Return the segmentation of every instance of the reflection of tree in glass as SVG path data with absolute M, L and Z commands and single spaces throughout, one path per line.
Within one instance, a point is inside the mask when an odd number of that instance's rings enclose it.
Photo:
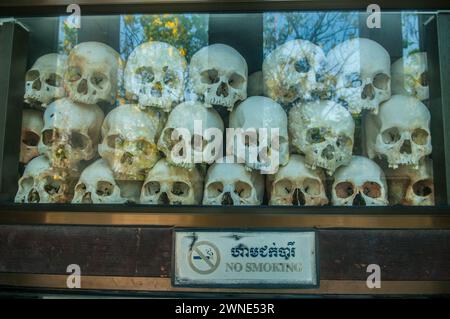
M 61 53 L 68 55 L 69 54 L 71 49 L 77 44 L 78 36 L 78 29 L 69 27 L 64 23 L 66 18 L 67 17 L 60 17 L 59 21 L 59 25 L 58 48 L 58 52 Z
M 166 42 L 176 47 L 180 52 L 184 56 L 189 60 L 195 52 L 208 43 L 208 17 L 204 14 L 184 14 L 180 15 L 170 14 L 165 14 L 161 15 L 125 15 L 121 17 L 121 31 L 120 38 L 122 58 L 126 59 L 136 46 L 146 41 L 159 41 Z
M 297 39 L 301 39 L 308 40 L 321 47 L 327 52 L 337 44 L 354 37 L 358 35 L 358 31 L 359 17 L 357 12 L 285 12 L 281 13 L 270 13 L 264 14 L 264 57 L 278 46 L 290 40 Z
M 420 52 L 419 29 L 419 15 L 416 13 L 402 13 L 402 26 L 403 48 L 403 55 L 406 56 L 412 53 Z

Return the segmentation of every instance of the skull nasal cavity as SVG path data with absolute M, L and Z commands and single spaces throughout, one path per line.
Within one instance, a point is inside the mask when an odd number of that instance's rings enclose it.
M 327 145 L 323 150 L 321 154 L 321 157 L 326 159 L 329 160 L 333 159 L 334 158 L 334 154 L 335 150 L 334 146 L 330 145 Z
M 233 205 L 233 202 L 230 192 L 225 192 L 227 193 L 224 193 L 221 204 L 224 205 Z
M 161 204 L 166 205 L 170 204 L 170 201 L 166 193 L 164 191 L 160 196 L 158 200 L 158 204 Z
M 28 197 L 28 202 L 31 203 L 39 203 L 40 201 L 40 197 L 38 192 L 34 189 L 33 189 L 29 192 Z
M 296 190 L 295 188 L 293 195 L 292 204 L 295 206 L 301 206 L 305 205 L 305 198 L 303 192 L 301 192 L 301 190 L 297 188 Z
M 158 83 L 155 83 L 151 90 L 151 95 L 157 97 L 161 97 L 162 95 L 162 84 L 160 82 L 156 82 Z
M 122 164 L 126 164 L 131 165 L 133 162 L 133 156 L 130 152 L 126 152 L 122 155 L 121 162 Z
M 77 92 L 80 94 L 87 94 L 88 92 L 88 86 L 87 81 L 86 79 L 82 79 L 77 88 Z
M 226 83 L 222 82 L 217 89 L 217 93 L 216 91 L 217 96 L 221 96 L 226 97 L 228 96 L 228 85 Z
M 400 153 L 403 154 L 410 154 L 412 153 L 411 144 L 410 140 L 405 140 L 400 149 Z
M 373 84 L 367 84 L 364 88 L 361 97 L 363 98 L 361 99 L 366 99 L 373 100 L 375 97 L 375 91 L 373 86 L 371 85 Z
M 90 192 L 86 192 L 83 196 L 82 199 L 82 203 L 92 203 L 91 193 Z
M 362 195 L 358 193 L 355 197 L 353 201 L 353 205 L 356 206 L 366 206 L 366 203 Z

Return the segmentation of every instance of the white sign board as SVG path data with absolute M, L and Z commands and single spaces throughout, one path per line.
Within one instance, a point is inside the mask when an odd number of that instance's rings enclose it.
M 226 286 L 235 287 L 256 286 L 287 286 L 292 287 L 317 286 L 316 237 L 315 232 L 311 231 L 243 231 L 239 232 L 221 231 L 183 231 L 175 231 L 174 245 L 175 253 L 173 275 L 173 285 L 178 286 L 201 286 L 205 287 Z

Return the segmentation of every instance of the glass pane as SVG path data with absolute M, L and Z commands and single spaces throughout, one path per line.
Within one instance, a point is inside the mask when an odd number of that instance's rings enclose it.
M 429 75 L 423 23 L 434 13 L 391 12 L 381 15 L 381 29 L 368 28 L 366 14 L 356 11 L 285 11 L 281 12 L 212 14 L 131 14 L 83 17 L 79 29 L 67 23 L 67 17 L 21 19 L 30 29 L 29 61 L 25 81 L 23 124 L 21 137 L 20 174 L 15 203 L 133 204 L 152 205 L 225 205 L 350 206 L 435 205 L 430 120 L 433 113 L 429 101 Z

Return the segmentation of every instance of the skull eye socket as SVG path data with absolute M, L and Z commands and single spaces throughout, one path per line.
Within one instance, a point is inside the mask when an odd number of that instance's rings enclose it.
M 81 150 L 86 148 L 89 142 L 89 138 L 84 135 L 78 132 L 72 132 L 71 137 L 70 135 L 70 140 L 69 142 L 72 147 L 72 148 Z
M 52 144 L 54 141 L 59 139 L 59 134 L 57 130 L 51 129 L 47 129 L 42 132 L 42 140 L 44 144 L 44 145 L 48 146 Z
M 421 86 L 426 86 L 430 85 L 428 83 L 428 74 L 427 72 L 423 72 L 420 76 L 420 78 L 419 78 Z
M 26 73 L 26 77 L 25 80 L 28 81 L 34 81 L 39 78 L 40 74 L 41 73 L 37 70 L 31 70 Z
M 62 85 L 62 77 L 55 73 L 51 73 L 47 79 L 45 81 L 46 84 L 53 87 L 61 87 Z
M 346 84 L 345 82 L 345 87 L 348 88 L 356 88 L 361 87 L 363 83 L 360 77 L 360 74 L 356 73 L 350 73 L 352 74 L 348 74 L 345 78 Z
M 243 86 L 245 82 L 245 79 L 240 75 L 236 73 L 233 73 L 230 77 L 228 81 L 228 83 L 232 88 L 237 89 L 241 89 Z
M 299 73 L 308 73 L 311 68 L 310 64 L 307 58 L 301 58 L 294 63 L 294 69 Z
M 56 194 L 60 192 L 62 188 L 61 189 L 62 184 L 61 181 L 55 179 L 55 178 L 48 176 L 47 178 L 46 176 L 46 181 L 44 186 L 44 190 L 50 195 L 52 195 Z
M 291 193 L 293 188 L 293 185 L 291 181 L 287 179 L 284 179 L 277 181 L 274 187 L 274 193 L 279 196 L 283 196 L 287 195 Z
M 324 128 L 320 128 L 316 127 L 318 128 L 311 128 L 307 130 L 306 134 L 306 138 L 309 143 L 313 144 L 317 143 L 321 143 L 325 141 L 325 137 L 323 136 Z
M 379 73 L 374 77 L 373 82 L 374 87 L 381 90 L 386 90 L 389 88 L 389 84 L 390 78 L 387 74 L 381 73 Z
M 201 79 L 202 83 L 209 84 L 211 84 L 218 83 L 220 79 L 219 76 L 218 71 L 214 69 L 210 69 L 210 70 L 203 71 L 201 74 Z
M 381 192 L 381 187 L 377 182 L 369 181 L 367 182 L 365 182 L 362 187 L 363 194 L 369 197 L 373 198 L 377 198 L 381 197 L 382 191 Z
M 183 182 L 174 182 L 172 186 L 171 193 L 177 196 L 183 197 L 187 197 L 189 194 L 189 192 L 190 188 L 188 184 Z
M 412 141 L 416 144 L 421 145 L 425 145 L 428 141 L 429 134 L 428 133 L 426 130 L 419 128 L 418 128 L 414 130 L 411 136 Z
M 249 198 L 251 195 L 251 190 L 252 190 L 251 186 L 247 183 L 240 181 L 239 181 L 235 183 L 235 187 L 234 192 L 240 196 L 238 197 L 245 198 Z
M 176 77 L 174 73 L 170 70 L 166 70 L 168 69 L 164 70 L 165 74 L 163 78 L 163 83 L 170 86 L 173 85 L 176 79 Z
M 222 183 L 220 182 L 212 182 L 214 183 L 210 183 L 207 188 L 207 196 L 210 198 L 215 198 L 220 195 L 222 194 L 224 188 Z
M 114 185 L 112 183 L 105 181 L 99 181 L 98 183 L 97 181 L 96 194 L 99 196 L 109 196 L 113 193 L 114 189 Z
M 156 181 L 151 181 L 146 184 L 145 184 L 144 188 L 147 195 L 151 196 L 156 195 L 160 193 L 160 183 Z
M 151 154 L 152 150 L 152 146 L 148 141 L 141 139 L 136 142 L 136 148 L 140 151 L 147 155 Z
M 31 147 L 35 147 L 38 145 L 39 139 L 40 138 L 38 134 L 35 133 L 30 131 L 25 131 L 22 138 L 22 141 L 26 146 Z
M 191 139 L 191 147 L 196 151 L 203 151 L 206 146 L 208 142 L 206 139 L 205 139 L 200 135 L 194 134 Z
M 104 89 L 107 83 L 107 79 L 106 75 L 103 74 L 98 72 L 95 72 L 90 79 L 90 81 L 92 84 L 94 86 L 100 89 Z
M 305 193 L 312 196 L 316 196 L 320 194 L 321 192 L 321 183 L 319 180 L 310 178 L 306 178 L 303 183 L 303 188 Z
M 66 79 L 70 82 L 75 82 L 81 79 L 82 75 L 82 72 L 80 68 L 72 66 L 71 68 L 70 66 L 66 73 Z
M 122 136 L 117 134 L 118 135 L 111 135 L 107 137 L 107 145 L 111 148 L 117 148 L 123 146 L 125 140 Z
M 83 183 L 79 183 L 81 184 L 76 185 L 75 190 L 77 192 L 84 192 L 82 193 L 86 192 L 87 188 L 85 184 Z
M 350 147 L 352 145 L 352 141 L 351 138 L 345 135 L 341 135 L 337 137 L 336 146 L 339 147 Z
M 21 187 L 26 189 L 30 189 L 33 185 L 34 184 L 34 180 L 33 177 L 29 177 L 21 179 L 20 184 Z
M 354 193 L 354 187 L 352 183 L 350 182 L 339 182 L 335 187 L 335 192 L 338 198 L 347 198 L 353 195 Z
M 382 132 L 381 137 L 382 135 L 382 139 L 385 144 L 394 144 L 398 142 L 401 138 L 400 132 L 399 132 L 398 128 L 394 127 L 387 129 L 386 130 Z
M 424 179 L 426 180 L 421 180 L 414 183 L 412 187 L 413 191 L 416 196 L 425 197 L 426 197 L 432 194 L 433 192 L 433 185 L 432 180 L 428 179 Z
M 154 73 L 151 67 L 139 67 L 135 72 L 139 77 L 140 78 L 140 82 L 144 84 L 147 83 L 153 82 L 154 78 Z

